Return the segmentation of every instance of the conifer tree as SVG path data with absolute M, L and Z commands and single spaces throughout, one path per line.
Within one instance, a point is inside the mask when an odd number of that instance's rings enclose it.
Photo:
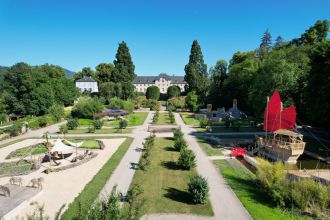
M 197 40 L 194 40 L 192 45 L 188 64 L 185 67 L 185 81 L 186 81 L 188 85 L 187 90 L 188 92 L 192 91 L 196 91 L 196 92 L 200 97 L 203 104 L 206 100 L 207 93 L 208 89 L 207 66 L 204 62 L 203 55 L 199 44 Z
M 113 82 L 117 83 L 120 82 L 131 82 L 133 81 L 135 77 L 135 72 L 134 74 L 135 67 L 132 61 L 132 59 L 127 45 L 124 41 L 119 44 L 119 46 L 116 54 L 116 58 L 114 61 L 115 68 L 111 77 Z
M 278 36 L 275 41 L 275 45 L 273 46 L 278 47 L 284 44 L 284 41 L 282 37 L 280 36 Z
M 262 59 L 270 52 L 272 45 L 272 41 L 270 32 L 267 30 L 266 30 L 261 40 L 261 43 L 258 50 L 258 54 L 257 54 L 260 59 Z

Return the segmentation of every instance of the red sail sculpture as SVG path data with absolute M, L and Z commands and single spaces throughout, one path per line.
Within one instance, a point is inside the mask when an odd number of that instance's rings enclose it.
M 293 129 L 295 124 L 296 118 L 296 113 L 295 108 L 293 105 L 283 110 L 281 108 L 281 100 L 280 95 L 278 91 L 275 91 L 272 96 L 268 103 L 268 104 L 264 112 L 264 128 L 262 128 L 266 131 L 275 131 L 282 128 L 287 129 Z

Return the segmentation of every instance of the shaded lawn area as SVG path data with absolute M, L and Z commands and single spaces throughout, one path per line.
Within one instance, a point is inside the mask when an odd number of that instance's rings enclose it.
M 71 220 L 76 218 L 74 217 L 79 217 L 81 220 L 83 216 L 85 217 L 93 204 L 109 178 L 112 174 L 127 151 L 133 140 L 134 139 L 130 137 L 126 137 L 126 139 L 119 147 L 106 163 L 96 174 L 93 178 L 84 188 L 80 193 L 74 200 L 73 202 L 69 204 L 68 208 L 61 217 L 61 219 L 66 220 Z M 77 216 L 79 212 L 81 216 Z
M 166 112 L 160 112 L 159 115 L 159 119 L 157 123 L 155 124 L 158 125 L 165 125 L 169 124 L 167 125 L 173 125 L 177 123 L 172 124 L 170 123 L 170 119 L 168 113 Z
M 126 126 L 135 126 L 142 125 L 144 122 L 148 114 L 148 112 L 135 112 L 128 115 L 124 116 L 128 121 L 128 125 Z M 108 126 L 119 127 L 119 120 L 115 120 L 117 121 L 105 122 L 105 124 L 103 125 Z
M 190 176 L 194 175 L 197 173 L 195 169 L 189 171 L 178 169 L 180 168 L 175 164 L 179 156 L 179 152 L 175 151 L 173 147 L 174 143 L 170 138 L 156 138 L 154 146 L 151 151 L 150 158 L 150 164 L 147 171 L 137 170 L 132 181 L 132 185 L 136 184 L 140 184 L 144 191 L 144 197 L 146 200 L 143 210 L 143 214 L 150 213 L 190 213 L 198 215 L 205 215 L 209 216 L 214 215 L 209 201 L 205 205 L 197 204 L 199 205 L 192 204 L 187 190 L 187 186 Z
M 212 127 L 212 132 L 210 132 L 205 128 L 196 128 L 197 131 L 200 132 L 216 133 L 225 132 L 258 132 L 262 131 L 261 129 L 254 127 L 241 127 L 237 128 L 229 127 Z
M 180 113 L 180 115 L 186 125 L 200 126 L 198 125 L 200 125 L 199 120 L 195 119 L 194 117 L 194 113 L 188 112 L 184 112 Z
M 217 160 L 212 162 L 217 166 L 227 182 L 233 190 L 242 203 L 251 215 L 253 219 L 259 220 L 277 220 L 279 219 L 284 220 L 307 219 L 297 214 L 278 208 L 272 203 L 270 198 L 256 185 L 255 180 L 255 176 L 251 173 L 237 161 L 232 160 Z
M 199 145 L 202 149 L 207 155 L 208 156 L 219 156 L 223 155 L 222 150 L 221 152 L 221 147 L 220 145 L 216 145 L 212 144 L 207 141 L 206 140 L 197 138 L 197 141 Z
M 70 130 L 69 129 L 68 134 L 104 134 L 121 133 L 131 133 L 133 129 L 131 128 L 120 129 L 114 128 L 108 128 L 96 129 L 94 133 L 89 133 L 87 128 L 82 129 Z
M 21 157 L 26 155 L 30 153 L 30 151 L 32 155 L 43 154 L 41 153 L 45 153 L 49 150 L 42 144 L 37 144 L 39 145 L 35 147 L 31 146 L 24 147 L 13 151 L 5 158 L 8 159 L 9 159 L 17 157 Z M 32 149 L 32 153 L 31 151 Z

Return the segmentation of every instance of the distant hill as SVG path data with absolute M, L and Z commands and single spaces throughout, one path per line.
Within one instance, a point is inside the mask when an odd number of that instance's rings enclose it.
M 9 68 L 10 67 L 0 66 L 0 79 L 4 74 Z M 72 76 L 76 73 L 67 69 L 63 68 L 68 78 L 72 78 Z
M 63 68 L 68 78 L 72 78 L 75 73 L 75 72 L 68 70 L 64 68 Z

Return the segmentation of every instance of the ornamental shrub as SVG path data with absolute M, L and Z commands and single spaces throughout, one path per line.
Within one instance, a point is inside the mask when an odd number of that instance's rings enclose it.
M 179 96 L 180 94 L 180 88 L 178 86 L 174 85 L 170 86 L 167 88 L 167 95 L 169 99 L 175 97 Z
M 203 204 L 207 201 L 209 189 L 206 179 L 199 175 L 195 175 L 190 178 L 188 185 L 188 192 L 189 192 L 193 203 L 199 204 L 197 203 Z
M 174 139 L 175 140 L 182 138 L 183 138 L 183 134 L 184 135 L 180 129 L 178 128 L 176 129 L 175 129 L 173 133 Z
M 199 119 L 199 123 L 201 128 L 205 128 L 209 125 L 209 121 L 206 117 L 204 118 Z
M 174 146 L 175 150 L 180 151 L 181 151 L 182 148 L 186 148 L 187 146 L 187 144 L 185 140 L 183 139 L 185 138 L 178 138 L 180 139 L 175 140 Z
M 98 120 L 93 120 L 93 122 L 92 123 L 94 128 L 97 129 L 101 129 L 102 128 L 104 123 L 102 122 L 104 121 Z
M 78 120 L 76 119 L 70 119 L 66 122 L 68 123 L 66 124 L 68 129 L 71 130 L 75 130 L 78 126 Z
M 102 111 L 104 107 L 103 106 L 99 99 L 95 98 L 81 98 L 78 103 L 73 109 L 71 113 L 72 117 L 77 118 L 82 118 L 91 119 L 93 118 L 95 113 L 98 113 Z
M 192 168 L 196 166 L 196 157 L 193 151 L 190 150 L 186 148 L 182 148 L 180 152 L 180 155 L 178 159 L 178 165 L 184 169 L 186 170 L 190 170 Z
M 20 134 L 22 129 L 22 125 L 18 124 L 14 123 L 16 124 L 14 124 L 11 126 L 7 128 L 6 127 L 6 132 L 8 132 L 11 137 L 16 136 Z
M 47 121 L 45 117 L 42 117 L 38 118 L 38 126 L 41 127 L 46 127 L 47 125 Z
M 146 98 L 148 99 L 159 100 L 160 95 L 160 91 L 158 87 L 156 86 L 151 86 L 147 88 L 146 94 Z
M 125 129 L 126 128 L 128 124 L 127 120 L 123 119 L 122 118 L 119 122 L 119 128 L 121 129 Z

